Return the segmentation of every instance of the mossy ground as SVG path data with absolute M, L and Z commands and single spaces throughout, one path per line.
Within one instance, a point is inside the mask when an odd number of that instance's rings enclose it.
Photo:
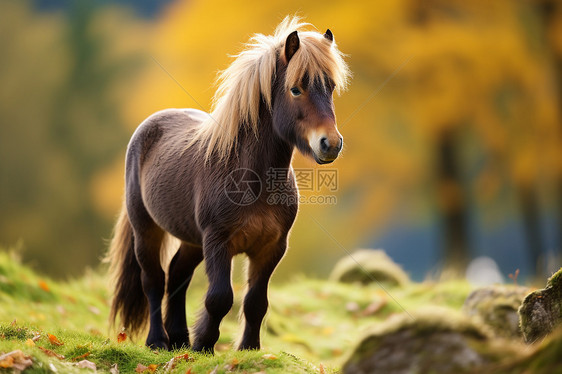
M 238 314 L 245 287 L 239 270 L 234 276 L 235 305 L 221 326 L 221 335 L 215 356 L 204 355 L 189 351 L 153 351 L 144 346 L 142 337 L 117 343 L 117 332 L 108 332 L 109 295 L 103 270 L 89 271 L 81 278 L 62 282 L 43 277 L 20 263 L 14 255 L 0 251 L 0 354 L 19 349 L 32 357 L 33 366 L 25 372 L 64 372 L 83 371 L 75 366 L 76 361 L 86 359 L 95 363 L 101 372 L 107 372 L 116 363 L 121 373 L 134 372 L 137 365 L 156 365 L 156 372 L 165 372 L 165 364 L 176 356 L 188 353 L 191 360 L 179 360 L 173 372 L 184 373 L 189 369 L 194 373 L 224 373 L 228 372 L 249 373 L 337 373 L 364 333 L 374 325 L 382 324 L 391 316 L 429 306 L 438 306 L 460 310 L 471 288 L 468 283 L 458 280 L 435 282 L 411 283 L 406 286 L 383 289 L 377 284 L 362 286 L 297 276 L 289 281 L 272 283 L 269 293 L 270 307 L 262 332 L 262 351 L 238 352 L 233 349 L 240 330 Z M 206 288 L 203 274 L 199 270 L 188 293 L 188 323 L 193 324 Z M 59 346 L 49 341 L 48 334 L 54 335 L 64 344 Z M 39 347 L 52 351 L 65 358 L 52 357 Z M 32 344 L 29 339 L 38 334 L 40 338 Z

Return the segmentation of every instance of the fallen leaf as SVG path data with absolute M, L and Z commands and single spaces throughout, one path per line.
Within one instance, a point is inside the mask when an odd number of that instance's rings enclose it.
M 57 359 L 63 360 L 65 357 L 63 355 L 57 354 L 57 353 L 53 351 L 40 346 L 36 346 L 42 351 L 49 356 L 59 358 Z
M 237 358 L 233 358 L 229 364 L 224 365 L 223 369 L 227 371 L 231 371 L 237 367 L 239 363 L 239 361 Z
M 186 354 L 176 356 L 173 358 L 180 360 L 182 359 L 188 361 L 194 361 L 194 358 L 191 357 L 190 358 L 189 353 L 184 353 Z
M 90 361 L 86 360 L 83 360 L 77 363 L 77 365 L 78 367 L 83 368 L 90 369 L 94 371 L 97 371 L 96 364 Z
M 48 334 L 48 337 L 51 344 L 58 346 L 61 346 L 65 343 L 63 343 L 55 336 L 51 334 Z
M 320 363 L 319 366 L 319 374 L 325 374 L 325 370 L 323 364 Z
M 186 374 L 193 374 L 191 368 L 188 368 L 185 373 Z
M 3 357 L 7 355 L 2 355 L 3 359 L 1 360 L 0 361 L 0 368 L 12 368 L 14 364 L 15 359 L 11 356 Z
M 383 308 L 387 304 L 387 300 L 385 299 L 381 299 L 375 301 L 370 304 L 362 311 L 361 315 L 364 316 L 370 316 L 375 314 Z
M 177 361 L 178 361 L 175 357 L 171 359 L 164 365 L 164 372 L 166 373 L 171 371 L 175 369 L 177 365 Z
M 176 356 L 168 361 L 164 366 L 164 372 L 168 372 L 174 370 L 177 365 L 177 363 L 183 360 L 188 361 L 193 361 L 194 359 L 189 356 L 189 353 L 184 353 L 186 354 Z
M 127 337 L 127 334 L 124 332 L 120 332 L 117 337 L 117 341 L 118 343 L 122 343 L 122 342 L 126 341 Z
M 37 332 L 35 332 L 33 338 L 31 339 L 35 342 L 41 338 L 41 333 Z
M 262 357 L 262 358 L 270 360 L 276 360 L 277 358 L 278 357 L 272 354 L 264 354 Z
M 31 347 L 35 346 L 35 342 L 31 339 L 27 339 L 25 343 L 26 346 Z
M 109 370 L 110 374 L 119 374 L 118 365 L 116 362 L 115 364 L 113 364 Z
M 50 292 L 50 289 L 48 285 L 45 281 L 41 280 L 38 282 L 38 286 L 43 290 L 47 292 Z
M 87 357 L 92 353 L 89 352 L 87 352 L 79 356 L 72 358 L 72 361 L 77 361 L 83 359 Z
M 0 368 L 13 369 L 13 372 L 18 372 L 24 370 L 33 364 L 32 360 L 31 360 L 30 356 L 25 355 L 21 350 L 14 350 L 14 351 L 1 355 L 0 356 Z
M 154 364 L 150 364 L 148 367 L 139 363 L 137 366 L 138 367 L 134 370 L 138 373 L 141 373 L 147 371 L 151 373 L 154 373 L 156 370 L 158 366 L 159 365 Z

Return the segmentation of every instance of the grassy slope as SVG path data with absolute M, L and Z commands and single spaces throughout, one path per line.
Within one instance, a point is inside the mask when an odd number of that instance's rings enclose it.
M 459 281 L 413 284 L 403 289 L 388 289 L 389 293 L 376 285 L 362 287 L 300 277 L 284 284 L 273 284 L 270 289 L 270 309 L 262 335 L 262 352 L 237 352 L 232 349 L 239 330 L 237 315 L 243 293 L 243 282 L 235 277 L 234 287 L 236 296 L 235 306 L 223 323 L 216 356 L 207 356 L 189 352 L 192 361 L 181 360 L 172 372 L 184 373 L 190 367 L 192 373 L 208 373 L 217 368 L 216 373 L 229 372 L 305 373 L 336 372 L 364 330 L 375 323 L 383 321 L 391 314 L 414 310 L 421 306 L 438 305 L 459 309 L 470 289 L 467 283 Z M 53 372 L 52 365 L 60 372 L 81 371 L 73 364 L 82 356 L 98 365 L 98 370 L 108 371 L 113 364 L 117 364 L 120 372 L 133 372 L 139 363 L 146 366 L 153 364 L 158 365 L 157 372 L 164 372 L 164 364 L 172 358 L 186 352 L 154 352 L 142 345 L 142 339 L 117 343 L 117 335 L 107 331 L 108 295 L 104 277 L 97 272 L 89 272 L 82 278 L 66 282 L 57 282 L 40 276 L 21 264 L 13 255 L 0 251 L 0 354 L 19 348 L 34 359 L 30 372 Z M 192 323 L 205 289 L 202 274 L 198 274 L 188 294 L 188 320 Z M 38 346 L 65 356 L 64 360 L 48 356 Z M 65 345 L 57 346 L 49 341 L 47 334 L 54 334 Z M 42 336 L 33 344 L 27 340 L 38 331 Z

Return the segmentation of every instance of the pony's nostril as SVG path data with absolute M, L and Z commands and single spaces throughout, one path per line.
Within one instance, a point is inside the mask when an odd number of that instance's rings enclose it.
M 337 147 L 337 151 L 340 152 L 343 147 L 343 139 L 341 136 L 339 139 L 339 143 Z
M 320 141 L 320 145 L 322 152 L 327 152 L 329 150 L 330 146 L 327 138 L 326 137 L 322 137 Z

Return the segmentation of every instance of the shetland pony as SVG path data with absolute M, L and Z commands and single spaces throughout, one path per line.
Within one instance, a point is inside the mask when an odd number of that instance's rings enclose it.
M 286 251 L 288 234 L 297 214 L 297 204 L 273 204 L 267 201 L 270 194 L 282 192 L 290 195 L 288 201 L 297 201 L 298 192 L 291 164 L 294 148 L 322 164 L 334 161 L 342 148 L 342 137 L 337 129 L 332 96 L 346 87 L 349 72 L 330 30 L 323 34 L 306 30 L 310 25 L 296 18 L 286 17 L 271 36 L 255 35 L 227 69 L 220 76 L 211 114 L 194 109 L 169 109 L 153 114 L 138 127 L 127 148 L 125 179 L 125 203 L 118 219 L 108 255 L 114 291 L 110 318 L 113 324 L 118 317 L 129 334 L 141 331 L 149 320 L 149 330 L 145 345 L 156 348 L 190 347 L 194 350 L 212 352 L 219 337 L 219 325 L 232 306 L 231 265 L 233 256 L 244 252 L 249 258 L 248 287 L 243 306 L 245 325 L 239 349 L 260 349 L 260 327 L 268 306 L 267 290 L 270 277 Z M 203 309 L 195 325 L 192 344 L 186 320 L 186 292 L 194 270 L 203 259 L 209 283 Z M 181 242 L 165 273 L 161 259 L 166 236 L 176 237 Z M 271 169 L 287 170 L 285 176 L 273 189 L 263 189 Z M 165 295 L 167 303 L 163 317 L 162 302 Z M 228 191 L 246 191 L 239 196 Z

